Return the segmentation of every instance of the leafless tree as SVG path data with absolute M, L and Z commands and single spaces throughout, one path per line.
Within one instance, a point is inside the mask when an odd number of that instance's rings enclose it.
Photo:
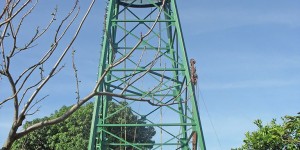
M 119 94 L 106 92 L 100 92 L 97 90 L 100 84 L 111 68 L 119 65 L 132 55 L 132 54 L 142 42 L 144 38 L 148 36 L 155 26 L 160 15 L 165 2 L 164 0 L 156 20 L 145 34 L 141 34 L 140 39 L 128 54 L 110 64 L 103 74 L 98 80 L 92 91 L 84 97 L 80 98 L 77 71 L 73 56 L 73 68 L 77 84 L 77 100 L 74 100 L 73 106 L 63 115 L 54 119 L 41 122 L 34 124 L 23 130 L 19 130 L 27 117 L 35 114 L 39 109 L 38 104 L 48 96 L 38 98 L 45 85 L 64 68 L 62 62 L 65 58 L 72 50 L 72 46 L 79 34 L 85 21 L 91 10 L 96 0 L 91 0 L 89 6 L 85 11 L 83 16 L 79 19 L 80 13 L 79 0 L 74 1 L 73 6 L 63 18 L 57 20 L 58 9 L 54 8 L 48 23 L 42 28 L 38 27 L 29 29 L 34 31 L 28 34 L 32 34 L 30 38 L 22 36 L 23 24 L 30 15 L 34 14 L 34 10 L 38 7 L 39 0 L 8 0 L 1 2 L 0 23 L 0 57 L 1 61 L 0 66 L 0 81 L 6 80 L 10 88 L 10 96 L 0 100 L 0 108 L 9 102 L 13 102 L 13 106 L 14 112 L 12 125 L 10 129 L 9 134 L 2 148 L 3 150 L 10 149 L 14 142 L 29 133 L 45 126 L 56 124 L 65 120 L 77 110 L 85 103 L 93 97 L 99 95 L 107 95 L 137 101 L 143 101 L 155 106 L 165 106 L 179 103 L 169 99 L 168 103 L 155 102 L 146 98 L 128 97 L 123 94 L 127 88 L 148 73 L 157 61 L 159 52 L 157 54 L 143 74 L 136 78 L 131 77 L 128 81 L 128 83 Z M 20 56 L 35 53 L 34 50 L 42 38 L 52 41 L 50 45 L 39 47 L 43 53 L 40 58 L 20 72 L 13 70 L 12 65 L 15 60 Z M 160 90 L 160 83 L 148 91 Z M 76 30 L 70 35 L 71 26 L 76 26 Z M 69 43 L 64 43 L 60 42 L 65 38 L 69 38 Z M 55 28 L 53 35 L 50 38 L 48 32 L 52 32 L 51 28 Z M 140 60 L 144 57 L 142 54 Z M 54 59 L 55 61 L 51 66 Z M 169 88 L 170 92 L 172 87 Z M 79 20 L 77 24 L 75 22 Z
M 14 141 L 22 137 L 35 129 L 41 128 L 46 125 L 54 124 L 62 121 L 73 113 L 83 103 L 78 103 L 76 108 L 69 112 L 64 116 L 56 120 L 36 125 L 34 129 L 17 132 L 27 117 L 36 113 L 40 108 L 35 106 L 48 96 L 38 99 L 37 96 L 47 83 L 63 69 L 62 61 L 70 50 L 94 4 L 95 0 L 91 0 L 90 4 L 81 20 L 78 24 L 73 23 L 81 18 L 78 18 L 80 12 L 79 1 L 74 1 L 73 7 L 69 11 L 63 18 L 58 20 L 58 8 L 54 8 L 49 21 L 43 28 L 38 27 L 29 29 L 24 29 L 23 25 L 30 15 L 34 14 L 34 11 L 39 4 L 38 0 L 34 1 L 30 0 L 8 0 L 1 2 L 2 11 L 0 13 L 0 28 L 1 34 L 0 41 L 1 57 L 0 70 L 1 80 L 7 80 L 9 84 L 11 93 L 9 97 L 5 98 L 0 101 L 0 107 L 3 107 L 8 102 L 13 101 L 13 106 L 14 112 L 12 125 L 5 143 L 1 149 L 10 149 Z M 18 74 L 12 68 L 16 59 L 21 56 L 26 56 L 26 54 L 35 54 L 34 50 L 40 40 L 46 38 L 53 41 L 50 46 L 46 45 L 41 48 L 42 54 L 40 58 L 32 64 L 27 66 L 22 72 Z M 61 51 L 62 48 L 58 46 L 70 31 L 72 25 L 76 25 L 77 28 L 73 34 L 68 43 L 64 43 L 64 47 Z M 60 53 L 54 64 L 51 67 L 49 60 L 54 58 L 55 53 Z M 56 28 L 54 34 L 50 39 L 48 33 L 51 28 Z M 28 34 L 32 34 L 31 37 L 24 36 L 24 30 L 29 30 Z

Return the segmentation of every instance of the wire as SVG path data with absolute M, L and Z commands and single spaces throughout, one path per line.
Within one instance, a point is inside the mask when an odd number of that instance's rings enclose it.
M 198 85 L 198 82 L 196 85 L 197 97 L 197 99 L 199 99 L 199 93 L 201 97 L 203 103 L 208 117 L 211 125 L 213 129 L 215 135 L 217 139 L 218 144 L 220 148 L 220 150 L 222 150 L 222 148 L 220 140 L 216 130 L 212 121 L 211 116 L 210 114 L 207 106 L 203 95 Z M 198 104 L 198 106 L 200 102 L 198 100 Z
M 158 51 L 160 51 L 161 45 L 161 23 L 160 22 L 158 23 L 159 27 L 159 31 L 158 44 Z M 162 125 L 163 119 L 163 110 L 161 106 L 160 111 L 160 122 Z M 161 137 L 160 136 L 161 140 L 160 142 L 163 143 L 163 134 L 162 127 L 160 131 Z M 161 61 L 162 58 L 160 57 L 160 63 L 159 64 L 161 69 L 162 63 L 161 65 L 162 61 L 161 63 L 162 59 Z M 161 150 L 162 150 L 162 144 L 161 146 Z M 152 7 L 151 10 L 152 12 Z M 159 18 L 160 20 L 160 15 Z M 162 95 L 162 90 L 161 93 Z
M 124 37 L 125 35 L 124 42 L 124 49 L 125 47 L 124 51 L 124 55 L 126 55 L 127 51 L 126 50 L 127 46 L 126 33 L 127 35 L 126 31 L 127 25 L 126 26 L 126 21 L 124 23 L 124 30 L 125 28 L 124 33 Z M 125 117 L 124 115 L 125 119 L 124 117 L 125 121 L 125 124 L 127 124 L 127 113 L 128 109 L 127 111 L 127 106 L 126 106 L 125 111 Z M 127 128 L 125 125 L 124 129 L 125 127 L 125 135 L 124 140 L 127 141 Z M 126 8 L 124 11 L 124 20 L 126 20 L 126 15 L 127 15 L 126 12 Z M 126 59 L 124 62 L 124 68 L 127 68 Z M 125 77 L 125 82 L 124 87 L 125 89 L 127 85 L 126 81 L 126 78 Z M 124 71 L 124 76 L 126 77 L 126 71 Z M 127 146 L 124 146 L 124 149 L 126 150 L 127 148 Z M 127 105 L 126 99 L 124 99 L 125 103 Z M 126 94 L 126 90 L 125 93 L 123 94 Z

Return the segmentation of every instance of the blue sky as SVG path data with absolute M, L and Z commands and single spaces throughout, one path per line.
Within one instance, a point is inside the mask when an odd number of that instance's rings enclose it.
M 262 1 L 258 0 L 244 1 L 234 0 L 216 1 L 212 1 L 193 1 L 190 3 L 182 3 L 181 10 L 181 19 L 186 41 L 190 56 L 196 56 L 199 78 L 199 86 L 202 92 L 210 115 L 221 144 L 220 147 L 212 127 L 211 127 L 205 107 L 200 103 L 200 109 L 202 116 L 208 149 L 228 149 L 239 146 L 242 142 L 245 132 L 256 129 L 252 122 L 256 119 L 261 118 L 265 124 L 273 118 L 279 118 L 285 115 L 295 115 L 300 109 L 300 95 L 299 91 L 300 85 L 300 20 L 299 16 L 300 12 L 300 1 Z
M 240 146 L 244 137 L 244 132 L 256 130 L 253 120 L 261 118 L 265 124 L 273 118 L 279 119 L 285 115 L 294 115 L 300 111 L 300 17 L 300 1 L 296 0 L 207 0 L 177 0 L 185 40 L 189 56 L 197 61 L 197 70 L 199 78 L 199 89 L 203 96 L 199 101 L 200 110 L 207 149 L 212 150 L 224 150 Z M 74 47 L 78 51 L 76 56 L 81 82 L 81 90 L 83 95 L 93 88 L 95 82 L 100 50 L 100 39 L 102 27 L 104 8 L 104 1 L 100 0 L 96 4 L 83 29 Z M 53 112 L 63 105 L 69 105 L 73 103 L 75 98 L 74 91 L 73 75 L 68 73 L 71 69 L 71 63 L 69 59 L 64 62 L 68 67 L 42 92 L 51 96 L 42 103 L 42 110 L 35 116 L 44 116 Z M 11 109 L 0 108 L 0 146 L 4 142 L 9 125 Z M 67 2 L 56 1 L 52 2 L 42 2 L 35 17 L 43 18 L 42 13 L 50 13 L 44 9 L 53 7 L 55 2 L 63 4 L 58 5 L 61 13 L 66 12 Z M 0 86 L 0 95 L 5 95 L 5 90 Z M 86 4 L 83 4 L 82 9 L 86 9 Z M 213 122 L 214 129 L 209 121 Z M 218 145 L 218 137 L 220 142 Z

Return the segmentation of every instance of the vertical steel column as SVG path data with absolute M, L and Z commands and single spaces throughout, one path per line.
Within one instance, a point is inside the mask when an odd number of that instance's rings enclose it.
M 170 44 L 169 47 L 170 53 L 174 61 L 173 60 L 172 67 L 175 68 L 179 68 L 177 61 L 178 63 L 178 61 L 176 57 L 178 53 L 178 49 L 177 48 L 175 52 L 174 44 L 175 46 L 178 42 L 178 40 L 175 44 L 173 39 L 172 41 L 172 26 L 171 22 L 166 22 L 168 39 Z M 183 144 L 182 149 L 185 150 L 189 150 L 188 145 L 185 145 L 187 139 L 188 139 L 186 131 L 187 130 L 187 126 L 181 126 L 181 131 L 183 134 L 180 142 Z M 182 103 L 179 103 L 178 105 L 178 109 L 181 113 L 179 115 L 180 121 L 183 123 L 187 123 L 185 115 L 184 110 Z M 164 8 L 166 12 L 165 17 L 168 19 L 172 19 L 168 16 L 172 16 L 172 10 L 169 2 Z M 179 80 L 179 71 L 174 71 L 174 78 L 175 80 Z M 180 94 L 180 90 L 177 86 L 175 91 L 174 89 L 174 94 L 176 95 Z M 176 101 L 181 101 L 181 97 L 180 97 L 176 99 L 178 100 Z M 177 29 L 176 26 L 174 31 L 178 30 Z M 176 36 L 177 38 L 179 37 L 177 36 Z
M 103 118 L 105 118 L 107 110 L 107 103 L 108 97 L 106 96 L 96 96 L 94 104 L 94 108 L 92 122 L 91 126 L 89 144 L 88 148 L 89 150 L 102 149 L 106 149 L 104 144 L 105 140 L 105 133 L 98 128 L 97 125 L 98 123 L 102 123 L 104 122 Z M 111 28 L 112 24 L 111 19 L 114 14 L 116 5 L 117 5 L 115 0 L 110 0 L 107 6 L 105 14 L 105 23 L 103 32 L 103 36 L 102 47 L 99 65 L 98 78 L 100 78 L 104 73 L 109 63 L 108 63 L 110 59 L 107 58 L 111 58 L 113 54 L 112 48 L 110 46 L 109 37 L 113 37 L 111 34 Z M 105 91 L 108 89 L 106 89 L 104 81 L 101 82 L 98 91 Z
M 177 34 L 182 52 L 182 56 L 183 55 L 185 59 L 183 59 L 185 67 L 188 68 L 185 72 L 186 76 L 188 81 L 191 81 L 191 77 L 189 65 L 186 48 L 183 36 L 181 27 L 180 22 L 179 16 L 177 8 L 176 0 L 171 0 L 171 7 L 174 14 L 175 24 L 177 30 Z M 206 148 L 204 138 L 200 117 L 196 100 L 195 91 L 194 87 L 191 83 L 188 87 L 189 91 L 192 96 L 192 105 L 194 122 L 198 125 L 194 127 L 194 129 L 199 137 L 198 140 L 198 142 L 200 145 L 201 150 L 205 150 Z

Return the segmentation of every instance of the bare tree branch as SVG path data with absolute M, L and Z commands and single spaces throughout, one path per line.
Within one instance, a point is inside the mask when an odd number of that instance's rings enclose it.
M 35 111 L 31 113 L 27 113 L 24 115 L 29 116 L 36 114 L 39 110 L 40 111 L 41 106 L 39 107 L 35 110 Z
M 52 15 L 52 18 L 44 30 L 40 32 L 39 28 L 36 28 L 35 33 L 25 45 L 24 47 L 17 47 L 18 36 L 23 22 L 28 15 L 32 13 L 38 2 L 38 0 L 31 6 L 28 5 L 31 0 L 27 0 L 20 8 L 17 8 L 21 0 L 12 1 L 6 0 L 7 4 L 4 11 L 1 14 L 0 26 L 1 30 L 0 44 L 2 60 L 0 74 L 7 78 L 11 87 L 12 95 L 0 102 L 0 106 L 12 99 L 14 100 L 14 120 L 7 139 L 2 149 L 9 149 L 14 141 L 18 139 L 18 129 L 22 124 L 26 117 L 26 116 L 35 114 L 40 109 L 38 108 L 31 113 L 29 113 L 37 104 L 47 97 L 47 95 L 41 99 L 34 102 L 38 94 L 44 86 L 54 76 L 61 71 L 64 65 L 61 66 L 62 61 L 77 37 L 96 0 L 92 0 L 84 15 L 79 23 L 75 32 L 69 43 L 66 46 L 46 77 L 44 75 L 44 68 L 43 66 L 48 59 L 53 55 L 57 48 L 59 43 L 73 24 L 79 13 L 78 0 L 75 3 L 71 10 L 63 19 L 58 26 L 54 36 L 54 41 L 49 50 L 46 51 L 40 60 L 26 69 L 14 80 L 10 72 L 10 67 L 11 59 L 17 54 L 33 47 L 36 40 L 46 33 L 56 18 L 57 8 Z M 29 6 L 29 9 L 20 19 L 16 26 L 14 26 L 13 21 L 19 13 Z M 35 89 L 30 97 L 20 112 L 20 105 L 30 90 Z M 28 86 L 28 81 L 32 82 L 30 78 L 33 78 L 36 73 L 40 73 L 40 78 L 34 78 L 38 79 L 36 83 Z M 11 49 L 8 54 L 4 43 L 5 39 L 7 39 L 7 43 Z M 21 99 L 19 99 L 19 92 L 23 92 Z M 74 16 L 70 18 L 74 12 L 76 12 Z M 78 6 L 78 11 L 74 11 Z M 6 17 L 3 22 L 2 17 Z M 24 91 L 23 88 L 27 88 Z
M 78 73 L 76 72 L 78 72 L 75 62 L 75 50 L 73 50 L 72 55 L 72 65 L 75 77 L 76 87 L 76 92 L 75 92 L 77 96 L 76 98 L 78 103 L 79 99 L 80 101 L 80 95 L 79 86 L 79 82 L 80 82 L 78 77 Z
M 31 132 L 42 127 L 46 126 L 51 125 L 62 122 L 63 121 L 69 117 L 71 115 L 78 109 L 86 102 L 95 96 L 96 96 L 96 93 L 94 93 L 87 95 L 87 96 L 79 101 L 75 104 L 65 113 L 61 116 L 57 118 L 50 120 L 40 122 L 36 124 L 34 124 L 29 127 L 23 131 L 19 132 L 16 137 L 18 139 Z
M 31 106 L 27 111 L 25 114 L 26 115 L 28 115 L 30 113 L 27 113 L 33 109 L 31 108 L 33 108 L 39 103 L 49 96 L 50 95 L 47 95 L 42 98 L 38 100 L 35 100 L 37 101 L 33 104 Z M 32 114 L 31 112 L 30 115 L 31 114 Z
M 31 0 L 27 0 L 22 6 L 21 8 L 20 8 L 12 15 L 3 22 L 0 23 L 0 29 L 1 27 L 1 26 L 9 22 L 23 10 L 29 3 L 30 1 L 31 3 Z M 11 8 L 13 8 L 19 3 L 15 3 L 17 4 Z
M 121 95 L 122 94 L 125 92 L 129 85 L 128 83 L 130 83 L 133 78 L 136 74 L 137 70 L 140 66 L 140 64 L 144 55 L 144 53 L 146 49 L 147 48 L 144 48 L 142 53 L 138 61 L 135 69 L 133 73 L 132 74 L 132 75 L 128 81 L 129 82 L 125 82 L 127 83 L 125 88 L 121 91 Z
M 108 67 L 101 77 L 98 80 L 97 84 L 94 89 L 94 92 L 96 92 L 99 87 L 101 83 L 101 82 L 107 74 L 110 69 L 120 64 L 125 61 L 128 57 L 130 57 L 133 52 L 137 49 L 139 45 L 143 42 L 144 38 L 146 38 L 153 30 L 157 23 L 162 12 L 163 8 L 165 4 L 165 0 L 163 0 L 163 2 L 158 15 L 156 19 L 155 20 L 155 21 L 152 26 L 145 35 L 143 35 L 141 34 L 140 40 L 139 40 L 127 55 L 121 58 L 121 59 L 114 63 L 109 66 Z
M 1 35 L 0 44 L 2 59 L 2 70 L 0 70 L 0 74 L 8 78 L 12 89 L 12 96 L 0 102 L 0 106 L 6 102 L 12 99 L 14 100 L 15 113 L 14 118 L 14 122 L 9 134 L 8 139 L 4 145 L 4 148 L 10 148 L 13 142 L 29 133 L 42 127 L 59 123 L 65 120 L 82 106 L 82 105 L 95 96 L 101 96 L 105 95 L 135 101 L 146 102 L 153 106 L 166 106 L 188 102 L 189 98 L 184 100 L 178 99 L 186 90 L 188 83 L 185 83 L 186 87 L 182 89 L 178 95 L 169 99 L 167 101 L 163 101 L 172 89 L 168 88 L 162 90 L 167 90 L 160 100 L 148 98 L 142 96 L 138 98 L 124 95 L 124 93 L 128 88 L 150 72 L 162 55 L 159 46 L 159 48 L 153 60 L 146 66 L 148 67 L 138 78 L 133 78 L 140 66 L 141 60 L 144 54 L 145 49 L 140 57 L 135 70 L 130 78 L 128 83 L 122 90 L 120 94 L 118 94 L 107 92 L 99 92 L 98 89 L 105 77 L 112 68 L 116 67 L 128 59 L 147 37 L 148 37 L 155 27 L 163 10 L 165 4 L 165 0 L 163 1 L 157 17 L 152 25 L 146 33 L 141 35 L 138 41 L 129 52 L 117 60 L 113 59 L 110 65 L 106 67 L 103 73 L 99 78 L 94 88 L 87 96 L 80 98 L 79 89 L 79 80 L 77 72 L 77 68 L 75 62 L 75 50 L 72 54 L 72 65 L 76 82 L 76 95 L 77 102 L 64 114 L 54 119 L 44 121 L 31 125 L 23 131 L 17 132 L 27 116 L 32 115 L 39 111 L 39 107 L 31 113 L 28 113 L 37 107 L 35 106 L 40 102 L 48 96 L 46 96 L 39 100 L 36 100 L 37 96 L 47 83 L 63 68 L 62 61 L 70 50 L 80 31 L 96 0 L 92 0 L 89 6 L 77 27 L 75 32 L 70 41 L 63 50 L 49 72 L 46 74 L 43 66 L 50 58 L 57 49 L 58 45 L 78 16 L 80 9 L 78 6 L 78 0 L 75 3 L 73 7 L 65 17 L 61 21 L 56 29 L 52 44 L 49 48 L 38 61 L 34 63 L 26 69 L 14 80 L 9 71 L 11 58 L 22 51 L 28 50 L 33 46 L 37 39 L 41 37 L 50 27 L 56 18 L 57 8 L 52 15 L 52 18 L 46 27 L 42 32 L 37 28 L 34 34 L 24 47 L 17 48 L 17 36 L 24 20 L 33 10 L 38 2 L 38 1 L 26 12 L 18 23 L 16 30 L 11 22 L 28 4 L 30 0 L 28 0 L 14 12 L 11 10 L 16 9 L 21 0 L 19 0 L 11 6 L 7 5 L 2 13 L 0 13 L 0 17 L 6 17 L 5 21 L 0 23 L 0 29 L 3 25 L 4 29 Z M 4 44 L 4 38 L 7 34 L 7 30 L 10 30 L 14 44 L 8 56 L 6 54 Z M 159 83 L 148 93 L 162 91 L 161 86 L 164 79 L 165 69 Z M 39 75 L 38 80 L 29 85 L 27 84 L 34 73 Z M 110 43 L 113 51 L 112 39 L 108 39 Z M 22 109 L 19 108 L 24 101 L 26 102 Z M 22 95 L 21 99 L 18 98 L 20 91 Z M 28 96 L 30 96 L 27 101 L 23 100 Z M 169 86 L 174 88 L 174 84 Z M 29 91 L 34 91 L 29 95 Z M 77 12 L 75 13 L 76 8 L 78 8 Z

